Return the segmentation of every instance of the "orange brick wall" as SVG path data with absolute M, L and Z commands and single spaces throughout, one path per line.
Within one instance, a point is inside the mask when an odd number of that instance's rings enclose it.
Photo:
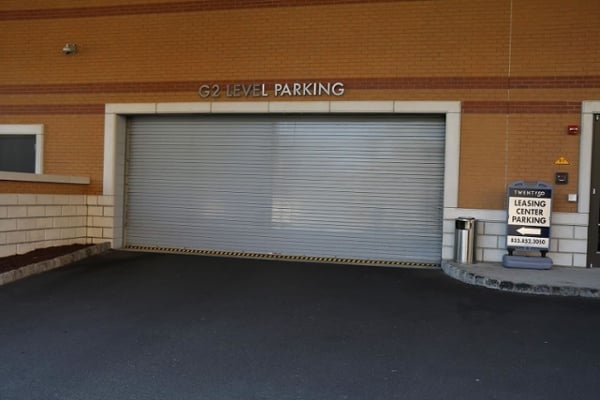
M 600 100 L 600 7 L 587 0 L 497 0 L 395 1 L 323 0 L 271 1 L 206 0 L 201 2 L 170 0 L 58 0 L 6 0 L 0 3 L 0 28 L 4 37 L 19 39 L 1 41 L 1 52 L 11 57 L 0 57 L 0 123 L 45 124 L 45 173 L 90 176 L 91 184 L 82 188 L 59 185 L 0 182 L 0 192 L 81 192 L 101 194 L 102 183 L 103 107 L 105 103 L 206 101 L 198 97 L 196 90 L 201 82 L 243 82 L 315 80 L 336 80 L 345 82 L 347 90 L 342 100 L 457 100 L 463 102 L 460 172 L 459 206 L 467 208 L 503 209 L 506 184 L 516 179 L 539 179 L 553 182 L 553 174 L 559 170 L 570 173 L 569 185 L 558 186 L 555 211 L 575 211 L 575 204 L 566 202 L 566 193 L 577 193 L 578 150 L 579 138 L 566 136 L 566 125 L 579 123 L 581 100 Z M 60 50 L 66 42 L 78 43 L 80 52 L 67 58 Z M 564 168 L 553 164 L 561 155 L 572 163 Z
M 506 142 L 507 116 L 503 114 L 467 114 L 462 117 L 461 137 L 460 168 L 461 173 L 459 181 L 459 204 L 464 207 L 473 208 L 493 208 L 499 209 L 504 208 L 504 198 L 502 194 L 507 183 L 506 174 Z
M 511 72 L 512 76 L 574 76 L 597 75 L 600 67 L 600 53 L 598 49 L 598 40 L 600 36 L 600 28 L 598 23 L 600 16 L 600 11 L 597 2 L 585 0 L 564 1 L 560 0 L 528 0 L 524 1 L 514 1 L 513 14 Z
M 3 29 L 21 40 L 2 44 L 13 57 L 3 60 L 3 83 L 37 83 L 170 81 L 231 79 L 235 80 L 346 77 L 445 76 L 498 76 L 507 72 L 508 2 L 440 1 L 404 1 L 324 5 L 318 6 L 227 9 L 203 12 L 148 14 L 90 18 L 65 18 L 2 21 Z M 79 57 L 66 57 L 59 51 L 67 40 L 80 44 Z M 251 5 L 253 1 L 249 0 L 233 4 Z M 73 1 L 72 5 L 79 8 L 83 2 Z M 26 8 L 27 1 L 23 1 L 20 8 Z
M 103 162 L 103 145 L 104 119 L 103 115 L 32 115 L 26 116 L 0 115 L 0 124 L 44 124 L 44 174 L 56 175 L 85 176 L 91 178 L 90 186 L 80 185 L 39 183 L 35 184 L 23 182 L 0 182 L 0 193 L 37 193 L 60 194 L 101 194 L 102 190 Z

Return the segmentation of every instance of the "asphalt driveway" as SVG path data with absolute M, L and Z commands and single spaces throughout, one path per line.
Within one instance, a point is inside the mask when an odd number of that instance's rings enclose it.
M 467 286 L 451 279 L 438 270 L 418 270 L 257 261 L 191 256 L 109 252 L 66 268 L 0 287 L 0 399 L 88 399 L 275 399 L 528 399 L 597 399 L 600 392 L 600 301 L 526 296 Z

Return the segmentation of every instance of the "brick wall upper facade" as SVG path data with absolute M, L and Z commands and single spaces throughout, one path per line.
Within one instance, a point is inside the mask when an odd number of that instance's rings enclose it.
M 260 82 L 318 80 L 345 82 L 344 100 L 457 100 L 462 102 L 459 207 L 467 208 L 503 209 L 506 184 L 517 179 L 553 181 L 555 171 L 570 172 L 569 185 L 556 187 L 555 211 L 574 212 L 575 204 L 566 202 L 566 193 L 577 193 L 579 136 L 566 136 L 566 126 L 580 123 L 581 101 L 600 99 L 600 8 L 588 0 L 512 0 L 384 1 L 333 0 L 258 1 L 208 0 L 203 1 L 133 0 L 75 1 L 11 0 L 0 3 L 0 23 L 3 39 L 0 60 L 0 124 L 43 124 L 45 128 L 44 173 L 90 177 L 91 184 L 84 186 L 14 182 L 1 182 L 0 193 L 64 193 L 98 195 L 102 190 L 104 103 L 209 101 L 198 97 L 198 85 L 207 82 Z M 66 42 L 78 43 L 79 54 L 65 57 L 60 50 Z M 556 166 L 553 162 L 561 156 L 571 161 L 569 166 Z

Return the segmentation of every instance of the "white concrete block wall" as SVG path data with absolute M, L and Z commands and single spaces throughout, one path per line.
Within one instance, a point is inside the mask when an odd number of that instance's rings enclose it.
M 455 222 L 457 217 L 473 217 L 478 219 L 476 237 L 476 262 L 501 262 L 503 255 L 507 254 L 506 245 L 506 212 L 494 210 L 446 209 L 444 219 L 443 259 L 453 259 Z M 569 213 L 553 213 L 552 217 L 550 250 L 547 255 L 552 258 L 554 265 L 581 267 L 586 267 L 587 249 L 587 214 Z
M 93 244 L 107 242 L 119 246 L 122 242 L 122 220 L 114 217 L 121 214 L 120 209 L 115 210 L 115 196 L 103 195 L 60 195 L 0 194 L 0 257 L 24 253 L 37 248 L 77 243 L 86 243 Z M 442 259 L 452 259 L 454 255 L 455 220 L 460 216 L 475 217 L 478 221 L 476 234 L 476 261 L 481 262 L 500 262 L 506 252 L 506 212 L 494 210 L 478 210 L 447 208 L 444 213 Z M 550 255 L 555 265 L 585 267 L 587 248 L 587 215 L 574 213 L 554 213 L 552 218 Z
M 87 201 L 88 208 L 87 221 L 87 225 L 88 229 L 87 234 L 90 243 L 112 242 L 114 237 L 114 196 L 88 196 Z
M 0 194 L 0 257 L 25 253 L 38 248 L 71 244 L 87 244 L 111 241 L 113 233 L 112 216 L 114 211 L 112 196 L 60 195 L 7 194 Z

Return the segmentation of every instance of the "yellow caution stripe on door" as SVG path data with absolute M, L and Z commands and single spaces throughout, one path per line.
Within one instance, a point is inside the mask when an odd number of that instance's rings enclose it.
M 328 257 L 306 256 L 287 255 L 267 253 L 239 252 L 231 251 L 209 250 L 169 247 L 127 245 L 124 250 L 179 254 L 187 254 L 211 256 L 256 259 L 275 260 L 320 263 L 345 264 L 368 266 L 398 267 L 411 268 L 438 268 L 440 264 L 432 263 L 405 261 L 372 260 L 364 259 Z

